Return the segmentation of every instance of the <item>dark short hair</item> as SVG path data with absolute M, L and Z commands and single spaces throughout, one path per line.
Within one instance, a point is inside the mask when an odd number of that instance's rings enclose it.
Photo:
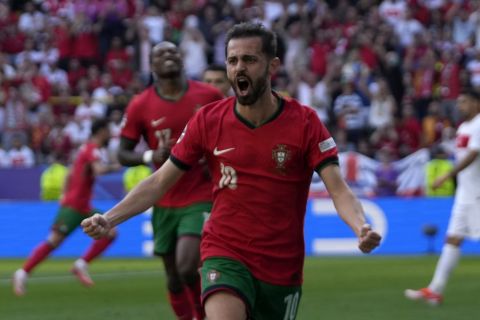
M 276 57 L 277 49 L 277 41 L 276 34 L 268 29 L 260 23 L 246 22 L 234 25 L 228 32 L 226 36 L 225 43 L 225 54 L 227 57 L 227 50 L 228 44 L 231 39 L 245 38 L 254 37 L 260 37 L 262 41 L 262 51 L 267 57 L 272 59 Z
M 477 89 L 476 91 L 475 88 L 470 87 L 466 87 L 461 90 L 460 94 L 465 95 L 475 100 L 480 101 L 480 94 Z
M 103 118 L 101 119 L 96 119 L 92 122 L 91 129 L 91 134 L 94 135 L 99 131 L 103 129 L 108 128 L 109 124 L 109 122 L 107 119 Z
M 224 65 L 218 64 L 210 64 L 204 71 L 204 72 L 209 71 L 218 71 L 226 73 L 226 67 Z

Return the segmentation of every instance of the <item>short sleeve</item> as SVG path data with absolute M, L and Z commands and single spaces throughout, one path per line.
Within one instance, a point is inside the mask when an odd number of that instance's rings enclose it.
M 172 149 L 170 157 L 171 161 L 178 167 L 183 170 L 188 170 L 201 159 L 204 153 L 202 134 L 203 112 L 197 112 L 192 119 L 188 122 L 173 148 Z
M 121 136 L 135 141 L 139 140 L 142 134 L 142 130 L 143 126 L 141 122 L 140 116 L 142 113 L 137 111 L 136 104 L 137 106 L 137 99 L 134 98 L 127 107 L 122 121 L 121 128 L 122 126 L 121 132 Z
M 306 148 L 308 165 L 313 169 L 319 172 L 326 166 L 330 164 L 338 164 L 338 153 L 335 141 L 318 117 L 314 112 L 310 112 L 307 121 L 307 125 L 305 129 L 306 139 Z

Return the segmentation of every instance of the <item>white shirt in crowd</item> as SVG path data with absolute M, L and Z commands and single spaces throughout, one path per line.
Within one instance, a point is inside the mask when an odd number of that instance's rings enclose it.
M 8 158 L 11 167 L 19 167 L 28 168 L 32 167 L 35 163 L 34 154 L 32 150 L 27 146 L 23 146 L 19 149 L 13 149 L 15 148 L 10 149 L 7 153 Z
M 0 168 L 3 168 L 10 167 L 10 159 L 7 152 L 4 149 L 0 148 Z

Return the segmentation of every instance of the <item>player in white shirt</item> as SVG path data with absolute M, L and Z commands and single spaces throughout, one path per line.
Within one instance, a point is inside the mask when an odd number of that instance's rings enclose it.
M 458 98 L 457 106 L 465 121 L 458 127 L 456 138 L 456 164 L 452 171 L 440 177 L 431 186 L 436 189 L 448 179 L 457 176 L 457 189 L 447 232 L 447 237 L 432 280 L 428 287 L 417 290 L 407 289 L 404 295 L 410 300 L 422 300 L 432 305 L 439 305 L 443 299 L 442 295 L 450 275 L 460 259 L 460 247 L 465 238 L 480 240 L 480 197 L 480 188 L 477 187 L 480 180 L 480 133 L 480 93 L 473 91 L 463 92 Z

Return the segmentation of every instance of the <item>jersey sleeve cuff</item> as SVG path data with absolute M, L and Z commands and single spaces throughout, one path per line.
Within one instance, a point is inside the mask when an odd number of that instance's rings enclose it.
M 339 161 L 338 156 L 334 156 L 326 158 L 322 161 L 315 167 L 315 171 L 318 173 L 322 172 L 320 171 L 322 170 L 329 165 L 339 165 Z
M 178 168 L 182 170 L 187 171 L 191 168 L 191 166 L 183 162 L 171 154 L 170 154 L 169 158 Z

